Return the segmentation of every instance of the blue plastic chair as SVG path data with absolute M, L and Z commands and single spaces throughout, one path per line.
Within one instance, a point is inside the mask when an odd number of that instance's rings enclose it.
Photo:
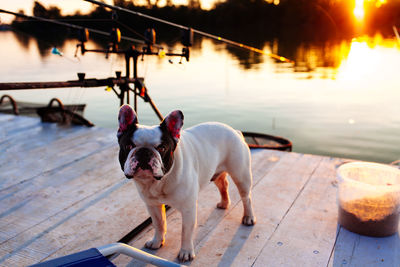
M 73 254 L 61 257 L 37 264 L 31 265 L 31 267 L 89 267 L 93 266 L 100 267 L 117 267 L 106 257 L 116 254 L 123 254 L 129 256 L 133 258 L 156 266 L 165 267 L 176 267 L 181 265 L 166 260 L 122 243 L 115 243 L 107 245 L 97 248 L 93 248 Z

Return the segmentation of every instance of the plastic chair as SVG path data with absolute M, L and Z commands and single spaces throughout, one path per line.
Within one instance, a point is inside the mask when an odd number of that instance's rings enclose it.
M 165 267 L 173 267 L 182 266 L 178 264 L 153 255 L 140 250 L 122 243 L 113 243 L 97 248 L 93 248 L 73 254 L 54 259 L 36 264 L 30 266 L 33 267 L 68 267 L 88 267 L 92 266 L 107 267 L 115 267 L 115 265 L 106 257 L 115 254 L 123 254 L 129 256 L 133 258 L 156 266 Z

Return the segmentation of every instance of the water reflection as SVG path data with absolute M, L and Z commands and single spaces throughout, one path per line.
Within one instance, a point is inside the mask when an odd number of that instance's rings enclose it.
M 397 69 L 389 65 L 392 58 L 398 56 L 397 42 L 393 39 L 384 39 L 379 34 L 372 38 L 366 37 L 354 38 L 351 43 L 347 54 L 341 61 L 338 71 L 339 74 L 338 79 L 346 81 L 356 81 L 362 79 L 366 79 L 372 81 L 378 78 L 384 84 L 383 76 L 381 75 L 383 71 L 382 66 L 385 70 L 385 75 L 397 75 Z
M 392 145 L 399 143 L 400 109 L 398 102 L 400 98 L 398 71 L 400 67 L 400 54 L 395 40 L 377 36 L 347 40 L 333 40 L 321 42 L 309 42 L 293 43 L 275 39 L 259 43 L 257 47 L 295 60 L 296 64 L 278 63 L 270 58 L 235 48 L 207 39 L 195 39 L 189 63 L 178 64 L 180 58 L 173 58 L 170 65 L 168 58 L 146 57 L 139 64 L 139 76 L 144 77 L 150 94 L 163 114 L 178 108 L 185 112 L 185 127 L 206 121 L 219 121 L 227 123 L 238 129 L 287 137 L 294 143 L 294 151 L 300 152 L 361 159 L 388 163 L 400 158 L 400 147 Z M 0 82 L 23 81 L 59 81 L 76 79 L 76 72 L 85 72 L 87 78 L 106 78 L 114 75 L 117 70 L 126 70 L 124 57 L 113 55 L 107 60 L 104 55 L 88 53 L 78 59 L 73 58 L 77 43 L 76 39 L 43 40 L 9 32 L 0 32 L 0 50 L 2 61 L 0 65 Z M 69 89 L 7 92 L 20 101 L 47 103 L 52 97 L 58 97 L 65 103 L 87 103 L 86 117 L 98 126 L 116 128 L 115 115 L 118 111 L 119 100 L 101 87 L 96 89 L 68 88 Z M 157 123 L 157 119 L 151 109 L 140 101 L 139 106 L 140 121 L 145 124 Z M 106 46 L 106 41 L 93 39 L 86 44 L 88 48 L 99 48 Z M 163 46 L 179 51 L 182 47 L 179 43 L 160 40 Z M 64 53 L 64 57 L 50 54 L 51 49 L 55 44 Z
M 261 54 L 231 46 L 212 40 L 211 43 L 216 51 L 221 50 L 228 52 L 231 57 L 236 59 L 239 66 L 245 70 L 258 69 L 265 61 L 274 62 L 278 71 L 282 71 L 282 64 L 284 69 L 290 68 L 295 72 L 299 72 L 312 73 L 322 68 L 334 70 L 334 75 L 323 75 L 322 78 L 335 79 L 338 72 L 342 72 L 346 69 L 351 68 L 347 73 L 353 73 L 348 75 L 354 77 L 366 67 L 363 63 L 363 57 L 373 55 L 372 51 L 377 47 L 396 48 L 396 41 L 392 38 L 383 38 L 380 34 L 373 37 L 365 37 L 348 40 L 330 40 L 322 42 L 303 42 L 297 43 L 280 41 L 279 39 L 275 39 L 262 42 L 252 43 L 255 47 L 259 47 L 269 53 L 282 55 L 295 61 L 293 65 L 277 62 Z M 26 50 L 30 50 L 29 46 L 34 44 L 36 46 L 41 58 L 45 58 L 51 55 L 50 51 L 53 47 L 57 47 L 62 50 L 67 44 L 72 46 L 74 42 L 79 43 L 76 39 L 45 36 L 32 36 L 27 33 L 21 32 L 15 32 L 16 41 Z M 161 43 L 169 50 L 179 51 L 181 45 L 177 42 L 175 37 L 175 42 L 166 42 L 161 39 Z M 203 39 L 199 37 L 194 39 L 192 50 L 195 53 L 202 50 L 204 44 Z M 96 48 L 106 47 L 108 41 L 104 38 L 95 37 L 91 43 Z M 130 43 L 123 43 L 120 47 L 125 48 L 131 45 Z M 342 78 L 347 75 L 340 74 Z M 170 41 L 173 38 L 168 35 Z M 347 62 L 345 68 L 343 62 Z M 311 75 L 307 77 L 315 77 Z
M 342 60 L 346 58 L 350 48 L 350 43 L 347 41 L 343 41 L 339 42 L 327 42 L 319 45 L 317 44 L 303 43 L 298 46 L 295 51 L 295 71 L 300 71 L 308 72 L 313 71 L 317 68 L 332 68 L 337 69 L 340 65 Z

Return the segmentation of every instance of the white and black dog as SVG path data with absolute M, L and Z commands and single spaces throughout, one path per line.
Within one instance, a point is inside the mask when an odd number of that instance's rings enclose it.
M 228 181 L 226 176 L 228 172 L 238 188 L 244 207 L 244 214 L 242 220 L 243 225 L 254 225 L 256 221 L 251 204 L 251 196 L 252 176 L 250 166 L 250 153 L 242 135 L 230 127 L 220 123 L 203 123 L 185 130 L 181 132 L 184 117 L 181 111 L 177 110 L 170 113 L 159 126 L 139 126 L 136 114 L 129 105 L 123 105 L 120 109 L 118 118 L 119 122 L 118 139 L 120 148 L 119 159 L 123 172 L 127 178 L 134 178 L 139 193 L 146 205 L 151 217 L 155 230 L 154 238 L 145 244 L 146 248 L 159 249 L 164 243 L 166 231 L 166 218 L 164 204 L 171 206 L 182 213 L 182 230 L 181 249 L 178 255 L 179 261 L 190 261 L 195 257 L 193 239 L 196 222 L 198 197 L 200 189 L 212 181 L 217 185 L 221 195 L 221 202 L 217 204 L 217 208 L 226 209 L 230 203 L 228 192 Z

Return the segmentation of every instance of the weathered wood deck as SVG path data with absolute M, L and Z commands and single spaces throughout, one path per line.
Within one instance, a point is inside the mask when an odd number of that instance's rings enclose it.
M 148 215 L 132 181 L 126 180 L 121 172 L 117 158 L 118 150 L 114 131 L 108 129 L 76 127 L 65 128 L 50 124 L 41 124 L 39 119 L 0 114 L 0 266 L 24 266 L 60 256 L 118 241 L 146 219 Z M 398 234 L 385 238 L 370 238 L 351 233 L 337 225 L 337 219 L 335 167 L 344 160 L 335 158 L 264 150 L 252 151 L 252 167 L 254 179 L 253 198 L 255 211 L 258 221 L 254 227 L 241 226 L 242 207 L 235 186 L 230 187 L 232 204 L 227 211 L 214 208 L 220 197 L 215 186 L 211 183 L 201 194 L 198 207 L 198 227 L 195 241 L 197 258 L 190 265 L 195 266 L 400 266 L 400 240 Z M 181 218 L 179 213 L 172 210 L 168 214 L 167 244 L 153 254 L 174 261 L 180 246 Z M 138 248 L 143 248 L 144 242 L 153 235 L 149 226 L 129 243 Z M 142 266 L 122 255 L 113 260 L 117 265 Z

